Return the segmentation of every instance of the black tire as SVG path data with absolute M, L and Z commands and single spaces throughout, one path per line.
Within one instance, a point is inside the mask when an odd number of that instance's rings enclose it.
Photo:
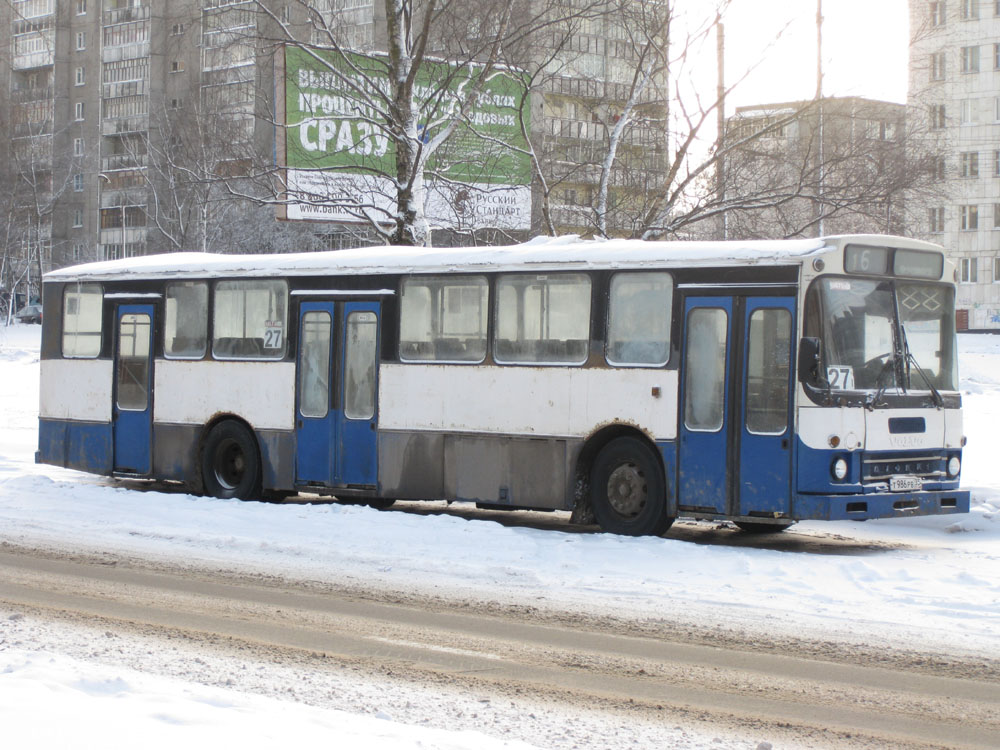
M 220 423 L 211 429 L 205 441 L 202 452 L 202 474 L 205 495 L 221 498 L 256 499 L 261 496 L 261 471 L 258 447 L 252 431 L 240 422 L 228 420 Z
M 783 532 L 791 527 L 792 523 L 772 523 L 739 521 L 734 521 L 736 526 L 745 533 L 752 534 L 770 534 Z
M 666 503 L 665 480 L 659 457 L 647 443 L 635 438 L 617 438 L 600 451 L 591 469 L 590 494 L 593 512 L 603 531 L 630 536 L 661 535 L 670 527 L 674 519 L 669 516 Z
M 377 510 L 386 510 L 393 506 L 396 501 L 394 498 L 371 498 L 363 501 L 365 505 L 366 505 Z

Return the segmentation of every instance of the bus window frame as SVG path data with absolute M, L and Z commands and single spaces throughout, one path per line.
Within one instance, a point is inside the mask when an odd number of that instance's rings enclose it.
M 603 338 L 604 360 L 609 367 L 622 368 L 662 369 L 669 366 L 673 357 L 674 339 L 674 308 L 677 297 L 677 283 L 674 273 L 667 269 L 615 271 L 607 277 L 607 302 L 604 316 L 604 333 Z M 615 279 L 622 276 L 635 276 L 648 274 L 665 275 L 670 279 L 670 296 L 667 307 L 668 316 L 667 323 L 666 358 L 663 362 L 651 363 L 620 362 L 610 359 L 609 350 L 612 325 L 611 317 L 613 304 L 611 298 Z
M 491 326 L 488 344 L 492 352 L 493 362 L 501 366 L 528 367 L 573 367 L 582 368 L 587 366 L 591 359 L 591 350 L 595 337 L 595 323 L 594 308 L 596 295 L 594 291 L 599 291 L 599 279 L 587 271 L 575 269 L 566 271 L 508 271 L 495 274 L 492 279 Z M 550 360 L 513 360 L 503 359 L 498 356 L 498 342 L 500 326 L 500 284 L 503 279 L 514 277 L 533 278 L 537 280 L 541 277 L 550 278 L 554 276 L 578 276 L 587 280 L 589 289 L 588 296 L 588 321 L 585 353 L 581 360 L 566 361 Z M 538 339 L 539 341 L 552 339 Z
M 214 307 L 212 303 L 213 299 L 213 285 L 206 279 L 173 279 L 165 282 L 163 286 L 163 299 L 162 350 L 164 359 L 187 361 L 202 361 L 211 355 L 213 336 L 212 328 Z M 203 284 L 206 290 L 205 309 L 204 347 L 200 355 L 180 355 L 167 352 L 167 302 L 169 298 L 169 287 L 179 284 Z
M 249 276 L 243 277 L 215 279 L 210 286 L 209 313 L 210 320 L 208 353 L 214 361 L 270 362 L 286 361 L 289 357 L 290 345 L 290 308 L 292 301 L 292 297 L 288 278 L 283 276 Z M 251 282 L 266 283 L 276 282 L 282 284 L 284 288 L 284 299 L 282 345 L 280 356 L 222 355 L 216 353 L 216 340 L 217 294 L 219 285 L 227 283 L 253 283 Z
M 78 281 L 68 283 L 63 287 L 60 308 L 60 356 L 64 359 L 76 359 L 87 360 L 100 358 L 104 349 L 105 315 L 105 306 L 104 302 L 105 292 L 104 285 L 99 282 L 83 282 Z M 96 353 L 92 355 L 70 354 L 66 354 L 66 311 L 67 295 L 75 291 L 78 295 L 81 287 L 94 287 L 99 291 L 100 301 L 99 327 L 98 331 L 99 339 Z M 74 335 L 78 335 L 80 331 L 73 331 Z

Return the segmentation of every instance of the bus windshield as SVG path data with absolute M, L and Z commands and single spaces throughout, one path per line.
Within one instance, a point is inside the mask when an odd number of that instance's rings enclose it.
M 824 278 L 816 281 L 811 288 L 806 308 L 805 335 L 818 337 L 822 343 L 822 358 L 831 388 L 847 390 L 877 390 L 882 389 L 929 390 L 931 386 L 940 390 L 957 390 L 957 378 L 953 289 L 946 285 L 912 281 L 847 278 Z M 901 323 L 901 341 L 894 339 L 897 324 Z M 899 368 L 904 372 L 904 383 L 896 383 Z

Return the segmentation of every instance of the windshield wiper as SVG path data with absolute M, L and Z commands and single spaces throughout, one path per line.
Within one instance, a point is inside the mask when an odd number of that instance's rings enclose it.
M 908 366 L 911 363 L 928 387 L 932 395 L 932 400 L 935 406 L 941 408 L 944 404 L 943 398 L 915 357 L 910 350 L 906 336 L 905 326 L 901 324 L 900 329 L 905 354 L 904 365 Z M 907 370 L 906 375 L 907 384 L 909 384 L 909 371 Z
M 896 369 L 897 357 L 896 352 L 891 352 L 877 375 L 875 382 L 877 389 L 873 394 L 869 394 L 865 402 L 865 407 L 869 410 L 873 410 L 884 394 L 888 384 L 885 382 L 887 373 Z

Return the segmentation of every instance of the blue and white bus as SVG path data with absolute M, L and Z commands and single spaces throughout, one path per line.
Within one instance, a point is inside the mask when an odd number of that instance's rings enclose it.
M 495 508 L 569 510 L 578 523 L 595 519 L 606 531 L 638 535 L 663 533 L 677 517 L 730 520 L 749 532 L 781 531 L 801 519 L 864 519 L 968 512 L 970 494 L 959 489 L 963 434 L 956 351 L 954 267 L 936 245 L 889 236 L 846 236 L 792 241 L 708 243 L 548 240 L 495 249 L 376 248 L 289 255 L 173 254 L 87 264 L 45 275 L 38 461 L 104 475 L 182 482 L 193 493 L 246 499 L 303 492 L 352 499 L 383 507 L 398 499 L 465 501 Z

